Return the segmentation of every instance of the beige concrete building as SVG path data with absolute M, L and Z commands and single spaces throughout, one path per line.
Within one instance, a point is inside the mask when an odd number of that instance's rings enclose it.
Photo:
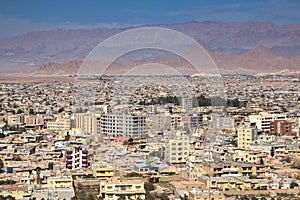
M 257 136 L 257 132 L 256 128 L 252 127 L 242 127 L 237 129 L 238 139 L 238 144 L 237 144 L 239 148 L 249 148 L 251 143 L 255 140 Z
M 262 112 L 257 115 L 249 115 L 250 124 L 251 123 L 255 123 L 259 131 L 266 131 L 270 132 L 271 131 L 271 127 L 270 124 L 275 120 L 282 120 L 286 119 L 286 115 L 284 114 L 278 114 L 272 113 Z
M 173 138 L 168 139 L 166 142 L 165 158 L 168 163 L 173 164 L 177 164 L 186 163 L 187 159 L 187 158 L 189 155 L 189 137 L 186 135 L 182 134 Z
M 89 113 L 91 114 L 83 113 L 75 113 L 74 116 L 75 123 L 75 127 L 79 129 L 84 133 L 93 134 L 100 134 L 101 130 L 101 115 L 99 114 Z
M 144 181 L 143 181 L 139 179 L 123 179 L 119 177 L 114 177 L 109 180 L 101 181 L 100 182 L 100 195 L 103 200 L 117 200 L 122 196 L 129 200 L 129 199 L 134 200 L 141 199 L 141 200 L 145 199 L 145 196 Z

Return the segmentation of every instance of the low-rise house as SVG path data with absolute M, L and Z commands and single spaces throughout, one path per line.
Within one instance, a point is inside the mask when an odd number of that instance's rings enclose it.
M 112 166 L 110 164 L 106 163 L 92 163 L 91 168 L 92 168 L 94 177 L 97 177 L 99 179 L 108 179 L 114 176 L 114 170 Z
M 47 180 L 47 185 L 48 189 L 63 188 L 69 188 L 73 187 L 73 180 L 71 176 L 62 176 L 58 177 L 49 177 Z
M 225 196 L 220 192 L 216 190 L 209 191 L 207 190 L 194 190 L 189 192 L 189 199 L 192 200 L 205 200 L 209 199 L 220 200 L 225 200 Z

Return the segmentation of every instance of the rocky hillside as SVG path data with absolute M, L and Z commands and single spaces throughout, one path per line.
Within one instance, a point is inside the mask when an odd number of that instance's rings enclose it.
M 226 67 L 233 67 L 254 68 L 261 69 L 258 67 L 264 65 L 270 69 L 277 68 L 293 67 L 298 60 L 297 56 L 300 56 L 300 24 L 282 25 L 276 25 L 271 23 L 255 22 L 221 23 L 209 22 L 186 22 L 188 23 L 170 24 L 161 24 L 155 26 L 168 28 L 182 32 L 190 36 L 199 42 L 205 42 L 209 50 L 216 53 L 218 55 L 215 59 Z M 66 30 L 58 29 L 38 32 L 34 32 L 19 36 L 0 40 L 0 66 L 2 71 L 18 71 L 24 69 L 38 69 L 43 63 L 53 62 L 64 63 L 71 60 L 82 60 L 97 44 L 110 36 L 133 27 L 129 27 L 125 29 L 116 29 L 100 28 L 89 30 Z M 260 57 L 252 60 L 256 56 Z M 253 62 L 258 59 L 257 63 Z M 249 59 L 247 63 L 245 59 Z M 232 57 L 235 60 L 231 61 Z

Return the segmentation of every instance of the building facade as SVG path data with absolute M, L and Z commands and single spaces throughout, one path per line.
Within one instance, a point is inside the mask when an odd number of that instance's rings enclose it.
M 255 140 L 256 140 L 257 134 L 257 129 L 253 127 L 242 127 L 237 129 L 238 138 L 238 142 L 237 144 L 239 148 L 250 148 L 250 144 Z
M 93 163 L 92 166 L 92 168 L 94 176 L 98 178 L 99 179 L 108 179 L 114 176 L 114 172 L 113 168 L 110 164 L 106 163 Z
M 275 120 L 284 120 L 286 119 L 286 115 L 284 114 L 278 114 L 272 113 L 262 112 L 257 115 L 249 115 L 250 122 L 256 124 L 258 130 L 261 131 L 266 131 L 270 132 L 271 130 L 271 122 L 273 122 Z
M 273 120 L 275 121 L 271 122 L 270 127 L 271 134 L 280 135 L 291 135 L 293 132 L 293 122 L 291 122 L 284 120 Z
M 170 164 L 179 164 L 186 163 L 187 159 L 187 158 L 189 155 L 189 138 L 187 135 L 183 135 L 182 133 L 182 135 L 172 138 L 168 139 L 166 142 L 165 157 L 166 161 Z
M 141 200 L 145 199 L 145 194 L 144 183 L 142 180 L 136 179 L 122 179 L 119 177 L 113 177 L 112 179 L 104 181 L 100 181 L 100 195 L 103 200 L 117 200 L 121 198 L 122 196 L 126 199 L 136 200 L 141 199 Z
M 84 151 L 79 145 L 72 150 L 67 150 L 65 155 L 66 159 L 66 168 L 69 169 L 75 169 L 84 168 L 88 168 L 89 165 L 88 160 L 88 152 L 85 148 Z
M 76 128 L 80 129 L 83 133 L 94 134 L 100 134 L 101 130 L 101 118 L 100 114 L 93 114 L 79 113 L 75 113 L 74 116 L 75 124 L 75 128 Z
M 130 114 L 103 114 L 105 115 L 101 115 L 101 134 L 105 136 L 117 137 L 138 138 L 144 138 L 147 136 L 146 125 L 146 116 L 142 115 Z
M 50 177 L 47 179 L 47 183 L 48 189 L 63 188 L 72 188 L 73 186 L 73 180 L 71 176 L 68 176 L 64 177 Z

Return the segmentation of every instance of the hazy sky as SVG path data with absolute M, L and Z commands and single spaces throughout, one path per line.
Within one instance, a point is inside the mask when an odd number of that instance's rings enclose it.
M 232 22 L 247 21 L 257 21 L 270 22 L 278 24 L 300 23 L 300 0 L 117 0 L 89 0 L 87 1 L 65 0 L 0 0 L 0 38 L 22 34 L 27 32 L 57 28 L 86 28 L 105 27 L 114 28 L 136 25 L 146 24 L 175 23 L 195 20 L 200 21 Z

